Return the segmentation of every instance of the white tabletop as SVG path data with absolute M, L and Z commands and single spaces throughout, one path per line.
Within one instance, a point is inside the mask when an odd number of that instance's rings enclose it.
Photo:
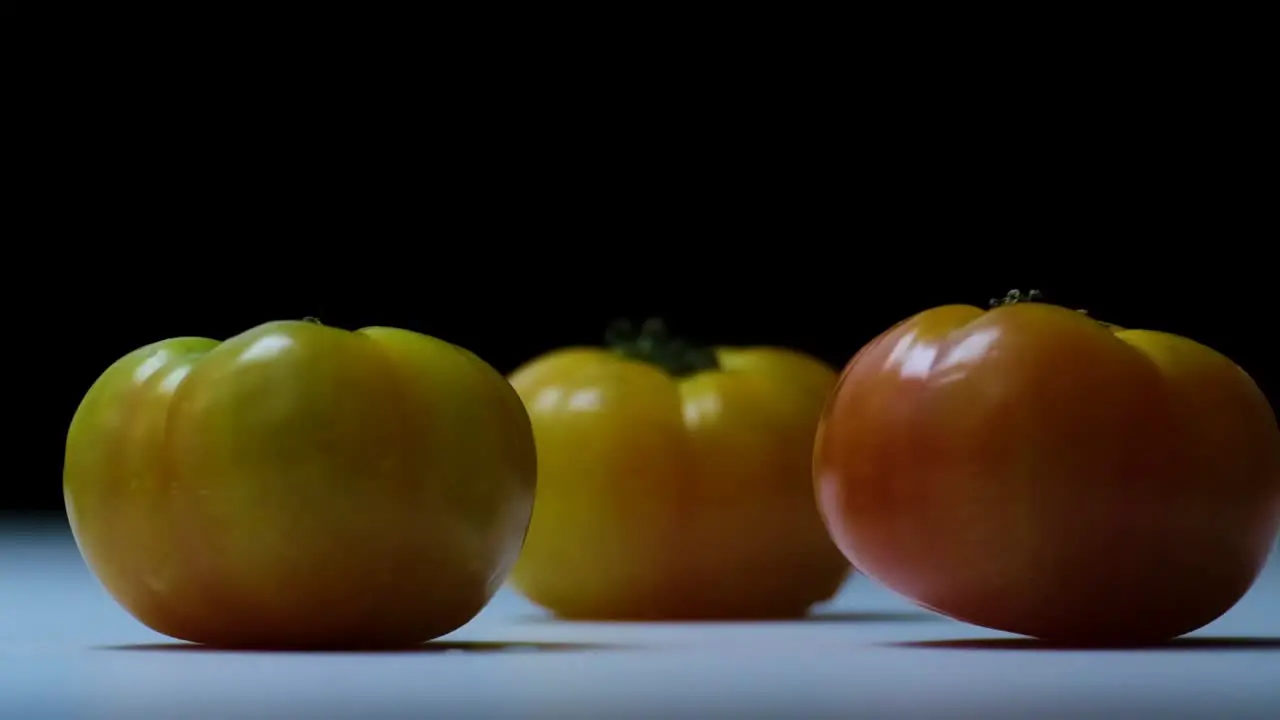
M 0 529 L 0 718 L 332 718 L 429 717 L 452 718 L 740 718 L 891 717 L 1056 718 L 1061 717 L 1280 718 L 1280 563 L 1274 563 L 1248 596 L 1228 615 L 1185 640 L 1157 649 L 1098 651 L 1046 649 L 1028 641 L 971 627 L 917 610 L 859 575 L 811 620 L 785 623 L 633 624 L 571 624 L 551 621 L 515 594 L 504 590 L 470 625 L 420 650 L 386 653 L 223 653 L 171 642 L 140 625 L 113 603 L 87 571 L 63 526 L 10 525 Z

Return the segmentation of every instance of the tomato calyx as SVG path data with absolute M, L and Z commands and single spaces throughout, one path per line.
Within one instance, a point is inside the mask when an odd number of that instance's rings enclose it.
M 719 369 L 719 364 L 714 348 L 694 344 L 683 338 L 671 334 L 661 318 L 649 318 L 637 328 L 630 321 L 623 319 L 617 320 L 610 324 L 605 334 L 606 345 L 613 351 L 626 358 L 646 362 L 661 368 L 673 377 L 683 377 L 703 371 Z
M 1003 298 L 993 298 L 989 300 L 988 305 L 992 309 L 1003 306 L 1016 304 L 1022 302 L 1044 302 L 1043 294 L 1040 290 L 1034 289 L 1028 290 L 1025 295 L 1019 289 L 1011 289 Z
M 989 300 L 988 305 L 989 309 L 995 309 L 1000 307 L 1029 302 L 1047 302 L 1042 292 L 1036 289 L 1028 290 L 1025 294 L 1017 289 L 1011 289 L 1003 298 L 993 298 Z M 1120 330 L 1120 327 L 1108 322 L 1094 318 L 1099 324 L 1113 331 Z M 1076 308 L 1075 311 L 1085 315 L 1090 315 L 1089 310 L 1082 308 Z

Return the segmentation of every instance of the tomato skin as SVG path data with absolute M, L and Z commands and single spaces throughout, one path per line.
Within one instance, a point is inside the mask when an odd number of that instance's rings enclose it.
M 983 310 L 966 306 L 943 306 L 916 315 L 871 342 L 847 365 L 824 413 L 815 446 L 814 479 L 819 506 L 834 540 L 859 570 L 922 606 L 975 625 L 1054 641 L 1088 643 L 1157 642 L 1194 631 L 1225 613 L 1248 591 L 1265 563 L 1280 527 L 1280 433 L 1268 402 L 1250 378 L 1228 358 L 1188 339 L 1155 331 L 1111 329 L 1081 313 L 1037 301 Z
M 539 494 L 525 548 L 513 572 L 512 583 L 524 596 L 562 618 L 628 620 L 794 617 L 835 593 L 849 574 L 849 565 L 827 536 L 813 500 L 809 475 L 812 439 L 822 405 L 836 378 L 834 370 L 807 356 L 778 348 L 717 349 L 720 367 L 677 378 L 654 364 L 621 356 L 602 348 L 569 348 L 542 355 L 509 376 L 531 415 L 539 456 Z
M 111 595 L 143 624 L 173 638 L 214 645 L 256 647 L 334 647 L 408 645 L 430 640 L 466 624 L 489 602 L 516 560 L 531 514 L 537 472 L 531 427 L 519 400 L 501 375 L 469 352 L 428 336 L 392 328 L 367 328 L 353 333 L 312 323 L 284 321 L 264 324 L 223 342 L 179 337 L 140 348 L 113 364 L 90 388 L 72 420 L 66 444 L 64 495 L 72 530 L 86 562 Z

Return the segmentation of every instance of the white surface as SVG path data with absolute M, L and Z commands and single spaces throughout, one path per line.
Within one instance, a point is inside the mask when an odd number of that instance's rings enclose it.
M 175 644 L 139 624 L 115 605 L 89 574 L 65 531 L 38 531 L 0 528 L 0 718 L 187 718 L 296 717 L 587 718 L 680 717 L 721 718 L 907 717 L 1040 718 L 1075 717 L 1280 718 L 1280 568 L 1275 564 L 1235 610 L 1185 641 L 1157 649 L 1110 651 L 1053 650 L 923 613 L 859 576 L 814 620 L 790 623 L 653 625 L 633 624 L 569 624 L 550 621 L 512 592 L 503 591 L 478 619 L 441 642 L 417 651 L 389 653 L 228 653 Z M 903 643 L 979 639 L 967 647 L 911 646 Z M 854 613 L 855 617 L 820 619 L 834 613 Z

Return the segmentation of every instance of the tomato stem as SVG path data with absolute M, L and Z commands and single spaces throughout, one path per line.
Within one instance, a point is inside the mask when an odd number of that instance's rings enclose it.
M 610 349 L 624 357 L 656 365 L 674 377 L 688 376 L 701 371 L 718 369 L 719 365 L 714 348 L 694 344 L 682 338 L 670 334 L 664 321 L 659 318 L 652 318 L 645 321 L 638 329 L 627 319 L 615 320 L 606 331 L 605 338 L 606 344 Z
M 993 298 L 989 300 L 989 307 L 994 308 L 1007 305 L 1011 305 L 1022 302 L 1041 302 L 1044 300 L 1042 291 L 1036 289 L 1032 289 L 1023 294 L 1019 289 L 1012 289 L 1002 298 Z
M 993 309 L 999 307 L 1027 302 L 1045 302 L 1043 292 L 1033 289 L 1024 294 L 1016 289 L 1012 289 L 1002 298 L 993 298 L 989 300 L 989 307 Z M 1096 322 L 1114 331 L 1119 330 L 1119 326 L 1095 318 Z M 1077 307 L 1076 311 L 1085 315 L 1089 315 L 1089 310 Z

